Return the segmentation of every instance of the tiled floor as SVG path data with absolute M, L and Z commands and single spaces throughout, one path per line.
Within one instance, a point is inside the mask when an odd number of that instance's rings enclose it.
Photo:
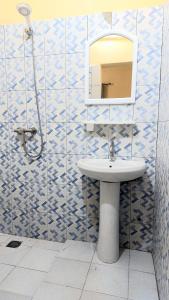
M 103 263 L 98 259 L 94 244 L 75 241 L 68 241 L 64 244 L 32 239 L 0 234 L 0 300 L 95 300 L 158 300 L 157 290 L 153 264 L 151 254 L 137 251 L 122 250 L 120 258 L 118 262 L 114 264 L 107 264 Z M 23 241 L 20 247 L 15 249 L 5 247 L 7 243 L 13 239 Z

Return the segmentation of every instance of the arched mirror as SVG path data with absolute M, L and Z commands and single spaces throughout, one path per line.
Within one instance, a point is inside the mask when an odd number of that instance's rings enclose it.
M 87 44 L 86 55 L 86 104 L 120 104 L 133 103 L 135 100 L 136 74 L 137 62 L 137 46 L 138 42 L 136 37 L 127 33 L 119 33 L 114 33 L 103 35 L 94 40 L 91 41 Z

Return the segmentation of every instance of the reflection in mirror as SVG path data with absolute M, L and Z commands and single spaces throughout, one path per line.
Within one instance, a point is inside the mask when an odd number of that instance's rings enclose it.
M 89 55 L 89 99 L 114 98 L 127 98 L 131 97 L 132 83 L 133 50 L 134 50 L 133 42 L 127 38 L 119 35 L 110 35 L 102 38 L 96 41 L 90 46 Z

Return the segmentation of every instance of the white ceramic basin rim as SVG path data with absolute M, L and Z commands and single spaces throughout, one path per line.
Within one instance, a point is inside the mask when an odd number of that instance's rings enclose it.
M 118 159 L 114 161 L 110 161 L 109 159 L 82 159 L 78 161 L 78 166 L 82 174 L 87 176 L 101 181 L 112 182 L 130 181 L 140 177 L 144 175 L 145 169 L 145 163 L 144 159 L 132 160 L 122 160 Z

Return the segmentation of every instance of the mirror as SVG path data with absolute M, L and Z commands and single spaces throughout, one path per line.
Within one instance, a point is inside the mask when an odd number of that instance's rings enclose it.
M 110 100 L 116 99 L 116 104 L 122 100 L 126 100 L 128 101 L 123 103 L 131 102 L 133 96 L 135 81 L 134 75 L 136 72 L 136 63 L 135 59 L 136 51 L 136 45 L 135 41 L 128 37 L 124 35 L 116 34 L 112 34 L 101 37 L 88 45 L 88 79 L 87 88 L 88 92 L 87 99 L 93 99 L 98 104 L 105 103 L 103 104 L 111 103 L 115 103 Z M 89 100 L 90 104 L 95 104 Z

